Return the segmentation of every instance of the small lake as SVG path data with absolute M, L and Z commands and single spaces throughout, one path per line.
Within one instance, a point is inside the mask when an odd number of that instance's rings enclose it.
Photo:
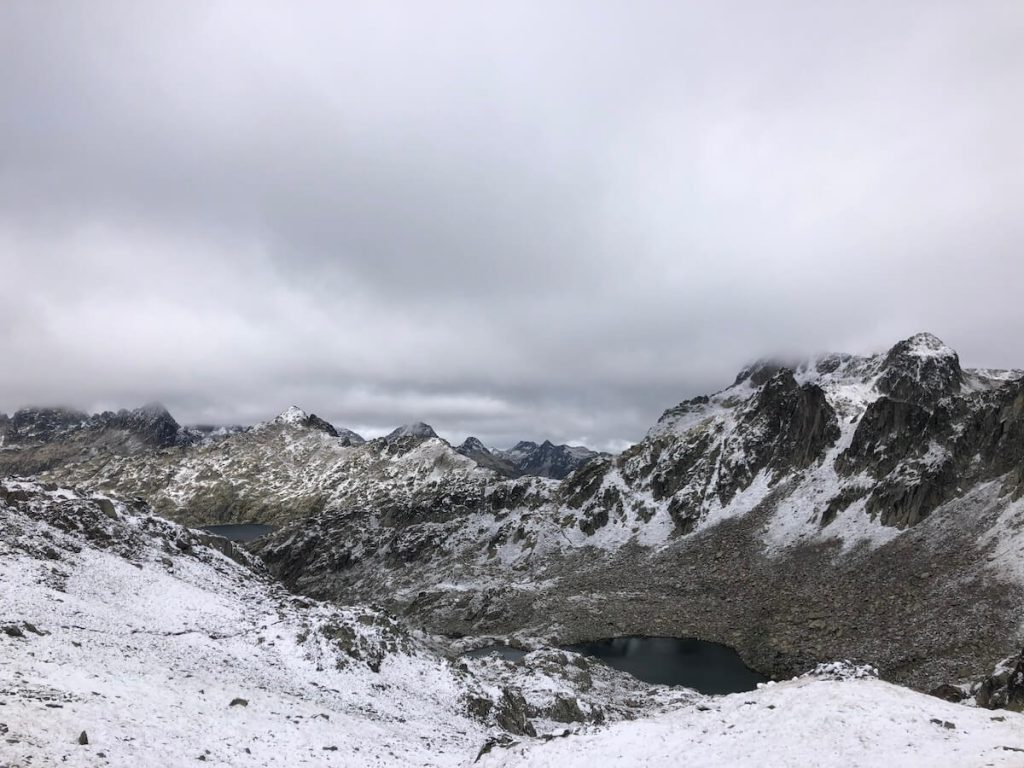
M 528 651 L 501 644 L 493 644 L 463 653 L 462 655 L 471 658 L 480 658 L 489 656 L 496 653 L 502 658 L 511 661 L 518 661 L 526 655 Z
M 564 646 L 563 648 L 595 659 L 646 682 L 653 684 L 690 687 L 701 693 L 715 695 L 749 691 L 770 679 L 746 666 L 737 652 L 727 646 L 689 638 L 651 637 L 632 636 L 606 639 Z M 472 657 L 481 657 L 496 653 L 509 660 L 516 661 L 522 658 L 527 652 L 504 645 L 491 645 L 463 654 Z
M 566 649 L 592 657 L 648 683 L 689 687 L 705 694 L 725 694 L 749 691 L 770 679 L 746 666 L 736 651 L 724 645 L 688 638 L 654 637 L 618 637 L 566 646 Z
M 201 529 L 208 533 L 236 542 L 246 542 L 254 540 L 275 531 L 275 526 L 259 524 L 228 524 L 220 525 L 205 526 Z

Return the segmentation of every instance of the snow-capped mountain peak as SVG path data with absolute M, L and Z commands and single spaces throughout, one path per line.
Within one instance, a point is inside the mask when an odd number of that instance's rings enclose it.
M 362 438 L 349 430 L 342 430 L 341 432 L 328 422 L 314 414 L 309 414 L 299 407 L 292 405 L 272 420 L 259 425 L 255 429 L 259 430 L 271 426 L 283 426 L 289 428 L 309 428 L 324 432 L 333 437 L 345 437 L 350 444 L 357 444 L 362 441 Z
M 276 423 L 280 423 L 296 425 L 304 425 L 310 416 L 303 410 L 297 406 L 292 405 L 272 420 Z

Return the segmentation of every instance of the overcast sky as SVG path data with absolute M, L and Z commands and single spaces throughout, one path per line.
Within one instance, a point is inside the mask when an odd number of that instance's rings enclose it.
M 499 447 L 524 437 L 616 447 L 639 438 L 668 405 L 729 384 L 743 363 L 763 355 L 878 351 L 919 330 L 931 330 L 959 350 L 965 365 L 1024 366 L 1024 2 L 1003 2 L 499 2 L 149 2 L 4 0 L 0 10 L 0 412 L 26 404 L 68 404 L 92 410 L 162 400 L 181 422 L 254 422 L 293 404 L 369 434 L 421 418 L 454 440 L 472 433 Z

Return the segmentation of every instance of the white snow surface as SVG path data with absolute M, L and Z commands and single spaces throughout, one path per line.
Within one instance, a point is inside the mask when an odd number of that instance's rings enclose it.
M 182 766 L 204 761 L 219 766 L 317 765 L 374 766 L 445 766 L 466 764 L 486 738 L 486 728 L 466 715 L 460 701 L 469 688 L 449 662 L 415 645 L 385 654 L 378 671 L 340 651 L 320 629 L 345 626 L 367 647 L 389 644 L 389 619 L 369 608 L 342 609 L 296 598 L 217 552 L 203 548 L 201 558 L 146 546 L 127 557 L 113 550 L 82 546 L 81 540 L 0 505 L 0 515 L 6 535 L 0 538 L 0 627 L 28 623 L 46 635 L 24 630 L 24 638 L 0 635 L 0 766 Z M 37 543 L 53 547 L 56 559 L 31 554 Z M 128 526 L 143 529 L 144 522 L 122 511 Z M 247 706 L 229 706 L 236 697 L 248 700 Z M 88 734 L 88 745 L 77 744 L 82 730 Z
M 918 333 L 908 339 L 909 345 L 908 353 L 920 358 L 932 357 L 935 358 L 944 358 L 948 359 L 957 357 L 957 353 L 937 337 L 929 333 Z
M 643 720 L 620 722 L 605 728 L 591 728 L 569 737 L 493 751 L 479 760 L 481 768 L 564 768 L 682 766 L 687 768 L 762 767 L 875 768 L 894 765 L 903 768 L 969 768 L 1024 765 L 1024 715 L 967 708 L 874 679 L 827 680 L 810 677 L 769 685 L 757 691 L 706 700 L 703 711 L 695 705 Z
M 307 413 L 297 406 L 293 405 L 273 419 L 271 423 L 298 425 L 304 424 L 309 417 Z

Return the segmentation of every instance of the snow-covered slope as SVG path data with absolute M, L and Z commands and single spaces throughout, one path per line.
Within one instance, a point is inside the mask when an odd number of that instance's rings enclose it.
M 387 616 L 369 608 L 336 608 L 294 597 L 247 565 L 251 559 L 222 542 L 136 512 L 120 504 L 10 481 L 0 486 L 0 637 L 1 765 L 178 766 L 204 761 L 219 765 L 461 765 L 487 740 L 486 728 L 467 715 L 464 699 L 473 687 L 450 663 L 436 656 Z M 237 563 L 209 545 L 218 544 L 243 562 Z M 83 731 L 89 744 L 78 744 Z
M 1024 765 L 1024 716 L 968 709 L 873 679 L 835 681 L 810 677 L 769 686 L 753 693 L 726 696 L 702 708 L 684 708 L 648 719 L 621 723 L 566 738 L 496 750 L 480 759 L 482 768 L 590 768 L 598 764 L 624 768 L 683 765 L 694 768 L 760 768 L 764 766 L 831 768 L 876 768 L 884 766 L 943 768 L 1015 767 Z
M 677 763 L 682 754 L 693 765 L 875 765 L 895 759 L 904 766 L 1014 765 L 1024 746 L 1024 716 L 967 708 L 870 680 L 832 681 L 830 668 L 805 679 L 719 699 L 686 690 L 650 686 L 564 651 L 542 648 L 514 664 L 495 657 L 452 661 L 430 650 L 438 641 L 410 631 L 385 613 L 368 607 L 339 607 L 291 595 L 269 579 L 250 556 L 226 542 L 152 516 L 146 507 L 8 479 L 0 487 L 0 765 L 21 768 L 33 766 L 186 766 L 201 763 L 225 766 L 428 766 L 598 764 L 658 766 Z

